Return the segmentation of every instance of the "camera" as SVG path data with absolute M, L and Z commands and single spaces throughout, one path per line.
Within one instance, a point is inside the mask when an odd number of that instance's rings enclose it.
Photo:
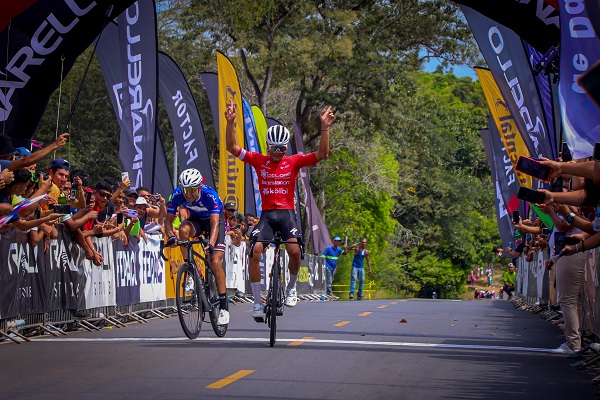
M 127 217 L 132 218 L 136 218 L 138 217 L 138 213 L 137 210 L 128 209 L 126 212 Z
M 43 180 L 47 180 L 48 178 L 48 174 L 45 172 L 41 171 L 37 171 L 32 177 L 32 181 L 36 184 L 37 187 L 39 187 L 40 182 L 43 178 Z

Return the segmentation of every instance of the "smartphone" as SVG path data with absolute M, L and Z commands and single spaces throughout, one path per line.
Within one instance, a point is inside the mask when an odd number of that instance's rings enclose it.
M 545 195 L 543 192 L 539 192 L 525 187 L 520 187 L 517 196 L 519 199 L 527 201 L 536 204 L 543 204 L 545 200 Z
M 118 212 L 117 214 L 117 218 L 116 220 L 117 226 L 123 223 L 124 215 L 122 212 Z
M 514 224 L 518 224 L 519 222 L 520 215 L 518 210 L 514 210 L 516 211 L 513 211 L 512 218 Z
M 121 175 L 122 182 L 123 181 L 126 179 L 130 179 L 129 178 L 128 172 L 122 172 Z
M 551 229 L 546 228 L 542 228 L 542 234 L 546 235 L 550 235 L 551 231 Z
M 77 196 L 77 192 L 79 188 L 79 185 L 75 183 L 73 183 L 70 190 L 69 197 L 70 200 L 73 201 L 75 200 Z
M 578 78 L 578 82 L 579 86 L 585 90 L 588 95 L 594 102 L 600 108 L 600 62 L 598 62 L 587 71 Z
M 600 161 L 600 142 L 596 142 L 594 146 L 593 156 L 593 160 L 596 161 Z
M 543 181 L 548 181 L 551 173 L 551 168 L 547 166 L 542 165 L 539 161 L 529 157 L 524 156 L 520 156 L 517 163 L 516 168 L 519 171 Z
M 554 244 L 555 254 L 558 255 L 562 255 L 561 251 L 566 245 L 566 234 L 563 232 L 555 232 L 554 235 Z
M 550 188 L 548 189 L 552 192 L 562 192 L 563 190 L 564 182 L 562 176 L 560 176 L 558 177 L 550 183 Z
M 566 237 L 565 240 L 566 245 L 574 245 L 579 243 L 581 241 L 576 238 L 572 237 Z

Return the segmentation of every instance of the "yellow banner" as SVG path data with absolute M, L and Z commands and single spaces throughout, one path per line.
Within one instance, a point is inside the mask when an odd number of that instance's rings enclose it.
M 488 70 L 479 68 L 475 68 L 478 77 L 494 121 L 497 127 L 509 158 L 517 176 L 520 186 L 530 188 L 532 187 L 532 177 L 517 171 L 516 167 L 519 155 L 531 156 L 523 140 L 520 132 L 493 77 L 492 73 Z
M 266 134 L 268 127 L 266 119 L 261 109 L 257 106 L 253 106 L 251 107 L 255 122 L 257 138 L 258 138 L 259 145 L 262 154 L 267 155 L 266 148 L 267 148 L 266 143 Z
M 219 139 L 220 143 L 219 156 L 219 178 L 218 193 L 223 203 L 229 202 L 233 202 L 239 212 L 244 213 L 244 163 L 232 155 L 226 150 L 225 141 L 225 135 L 227 122 L 225 118 L 225 111 L 230 99 L 232 98 L 237 110 L 237 116 L 235 122 L 235 129 L 237 142 L 241 147 L 245 147 L 244 134 L 244 127 L 242 105 L 242 96 L 237 75 L 233 66 L 227 57 L 221 53 L 217 52 L 219 102 Z
M 164 250 L 165 257 L 169 260 L 165 263 L 166 279 L 165 283 L 166 289 L 166 298 L 175 298 L 176 296 L 175 292 L 176 280 L 179 267 L 184 263 L 180 248 L 179 247 L 173 248 L 166 247 Z M 195 256 L 194 259 L 203 275 L 205 267 L 203 261 L 199 258 Z M 197 244 L 193 245 L 193 249 L 200 254 L 204 256 L 204 251 L 201 245 Z

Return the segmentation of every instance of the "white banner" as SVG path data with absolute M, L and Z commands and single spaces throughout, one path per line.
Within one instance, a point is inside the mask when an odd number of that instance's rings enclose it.
M 160 240 L 162 240 L 162 235 L 147 235 L 148 243 L 143 240 L 140 241 L 140 250 L 138 254 L 138 259 L 140 267 L 140 301 L 142 302 L 162 300 L 166 298 L 165 271 L 164 261 L 160 255 Z

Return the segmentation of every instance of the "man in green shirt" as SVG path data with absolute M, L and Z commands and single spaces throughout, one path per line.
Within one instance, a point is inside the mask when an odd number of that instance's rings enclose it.
M 504 284 L 503 289 L 508 295 L 508 300 L 512 299 L 514 290 L 515 290 L 516 274 L 515 267 L 513 263 L 508 263 L 508 271 L 504 272 L 503 278 Z

